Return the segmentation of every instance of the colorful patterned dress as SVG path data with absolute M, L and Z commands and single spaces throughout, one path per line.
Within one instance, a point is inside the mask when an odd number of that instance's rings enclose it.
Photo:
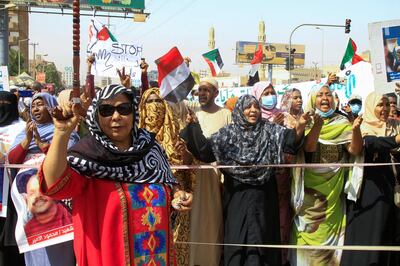
M 302 170 L 303 174 L 298 171 L 294 173 L 294 183 L 301 181 L 301 185 L 296 184 L 294 187 L 302 187 L 303 196 L 297 198 L 298 190 L 294 189 L 295 196 L 294 207 L 296 211 L 292 236 L 293 243 L 297 245 L 319 245 L 334 246 L 343 244 L 346 218 L 345 215 L 345 197 L 344 192 L 345 182 L 350 173 L 349 169 L 335 166 L 330 167 L 306 168 Z M 346 118 L 340 115 L 334 115 L 333 117 L 325 119 L 322 127 L 317 146 L 317 151 L 313 153 L 305 153 L 305 163 L 345 163 L 349 161 L 349 155 L 346 149 L 345 145 L 350 142 L 352 134 L 352 127 Z M 339 265 L 341 256 L 341 250 L 292 250 L 290 257 L 291 265 Z M 306 129 L 306 135 L 310 132 Z M 301 154 L 297 158 L 301 160 Z
M 152 88 L 147 90 L 143 93 L 139 107 L 140 112 L 139 119 L 139 127 L 154 133 L 157 141 L 163 148 L 167 156 L 168 162 L 172 165 L 183 165 L 184 163 L 180 153 L 176 152 L 175 146 L 178 141 L 182 141 L 179 136 L 180 127 L 178 122 L 178 118 L 174 113 L 169 105 L 166 101 L 159 99 L 159 102 L 148 102 L 148 98 L 154 94 L 159 96 L 159 89 Z M 189 242 L 190 230 L 190 212 L 180 212 L 176 211 L 172 213 L 173 235 L 174 242 Z M 195 175 L 193 170 L 171 170 L 179 183 L 180 189 L 189 192 L 193 191 Z M 179 243 L 176 246 L 176 258 L 178 266 L 188 266 L 190 261 L 190 245 Z
M 43 192 L 54 198 L 73 197 L 74 248 L 77 259 L 77 264 L 81 266 L 98 265 L 106 266 L 133 265 L 176 265 L 173 248 L 172 233 L 169 222 L 170 212 L 171 191 L 169 186 L 164 184 L 127 184 L 84 177 L 68 167 L 63 176 L 51 187 Z M 43 183 L 43 174 L 42 170 L 39 174 Z

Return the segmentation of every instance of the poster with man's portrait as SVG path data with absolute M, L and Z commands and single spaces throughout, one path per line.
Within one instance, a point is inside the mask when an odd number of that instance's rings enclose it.
M 400 63 L 400 19 L 374 22 L 368 24 L 368 28 L 370 45 L 370 57 L 374 79 L 374 83 L 375 91 L 382 94 L 396 92 L 400 87 Z
M 16 229 L 16 239 L 20 252 L 25 252 L 44 247 L 71 240 L 73 239 L 73 228 L 71 211 L 71 207 L 68 201 L 58 201 L 44 195 L 40 192 L 40 185 L 39 178 L 37 174 L 37 169 L 22 169 L 16 176 L 12 184 L 11 193 L 12 198 L 17 211 L 18 217 Z
M 394 26 L 390 27 L 386 27 L 382 28 L 384 47 L 384 52 L 387 80 L 389 82 L 396 81 L 400 81 L 400 26 Z

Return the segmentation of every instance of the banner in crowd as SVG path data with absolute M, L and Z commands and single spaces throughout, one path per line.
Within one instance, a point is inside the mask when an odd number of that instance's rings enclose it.
M 336 74 L 339 78 L 339 82 L 331 85 L 330 87 L 332 91 L 336 92 L 339 98 L 341 105 L 343 105 L 347 103 L 351 95 L 356 94 L 362 97 L 363 100 L 365 100 L 368 94 L 375 90 L 374 86 L 374 82 L 371 65 L 370 63 L 362 61 L 347 68 L 343 70 Z M 309 93 L 314 89 L 323 84 L 327 83 L 327 78 L 325 78 L 320 80 L 307 82 L 298 83 L 294 83 L 289 86 L 287 85 L 277 85 L 275 88 L 279 96 L 282 96 L 286 90 L 293 88 L 297 88 L 301 91 L 303 98 L 303 105 L 305 105 L 307 101 Z
M 9 85 L 9 80 L 8 67 L 6 66 L 0 66 L 0 91 L 8 91 L 10 90 Z
M 39 179 L 37 175 L 37 169 L 28 168 L 30 169 L 21 169 L 16 176 L 11 187 L 11 194 L 18 216 L 15 235 L 18 246 L 21 253 L 52 245 L 71 240 L 73 239 L 73 228 L 71 211 L 71 207 L 68 201 L 58 201 L 51 198 L 40 193 L 39 183 Z M 36 154 L 28 158 L 23 164 L 31 165 L 35 165 L 39 166 L 44 159 L 44 154 Z
M 331 90 L 336 92 L 340 100 L 341 104 L 346 104 L 352 94 L 357 94 L 361 96 L 364 101 L 366 97 L 370 92 L 374 91 L 374 81 L 371 66 L 371 64 L 367 62 L 360 62 L 336 74 L 339 78 L 339 83 L 331 85 Z M 303 98 L 303 104 L 306 104 L 310 91 L 327 82 L 327 78 L 319 80 L 306 82 L 296 83 L 289 85 L 281 84 L 283 85 L 275 85 L 274 87 L 278 95 L 278 103 L 280 103 L 280 99 L 287 89 L 296 88 L 301 91 Z M 246 94 L 251 94 L 252 90 L 252 87 L 235 87 L 231 88 L 223 88 L 219 89 L 219 94 L 215 101 L 218 106 L 223 106 L 227 99 L 235 97 L 239 97 Z M 189 101 L 193 101 L 193 98 L 189 98 Z
M 25 123 L 21 120 L 17 120 L 19 121 L 15 122 L 8 126 L 0 127 L 0 164 L 7 163 L 6 156 L 18 132 L 19 132 L 25 129 Z M 7 205 L 9 190 L 9 178 L 8 171 L 4 168 L 0 166 L 0 217 L 6 217 L 7 211 Z

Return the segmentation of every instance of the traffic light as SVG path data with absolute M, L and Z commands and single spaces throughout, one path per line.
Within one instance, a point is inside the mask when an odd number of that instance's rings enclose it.
M 351 21 L 351 19 L 346 19 L 345 24 L 345 32 L 346 34 L 350 33 Z
M 289 71 L 289 69 L 292 70 L 294 69 L 294 60 L 293 53 L 290 59 L 290 65 L 289 62 L 289 58 L 285 58 L 285 70 Z
M 296 51 L 296 49 L 294 48 L 289 52 L 291 53 L 290 68 L 292 71 L 294 68 L 294 54 Z

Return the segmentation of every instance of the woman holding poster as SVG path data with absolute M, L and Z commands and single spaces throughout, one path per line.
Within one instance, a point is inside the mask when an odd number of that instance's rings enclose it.
M 15 230 L 16 212 L 13 204 L 9 195 L 9 182 L 7 173 L 3 167 L 0 167 L 0 247 L 0 266 L 7 265 L 24 265 L 24 258 L 19 254 L 14 234 Z M 0 165 L 6 163 L 6 155 L 11 145 L 14 141 L 15 136 L 14 132 L 18 132 L 24 128 L 25 124 L 19 117 L 17 97 L 12 93 L 5 91 L 0 91 Z
M 50 201 L 39 193 L 38 181 L 35 182 L 34 177 L 37 171 L 36 169 L 21 169 L 15 177 L 12 187 L 12 198 L 17 210 L 18 216 L 16 231 L 16 239 L 21 253 L 24 252 L 26 265 L 75 265 L 72 243 L 72 229 L 71 215 L 66 207 L 60 203 Z M 9 162 L 15 164 L 40 165 L 43 160 L 52 140 L 54 132 L 54 127 L 50 113 L 51 109 L 56 107 L 58 104 L 54 96 L 47 93 L 36 93 L 32 99 L 30 107 L 30 116 L 31 120 L 26 124 L 26 128 L 18 134 L 9 153 Z M 70 146 L 76 143 L 79 138 L 77 134 L 73 133 L 69 141 Z M 63 217 L 59 217 L 60 209 L 63 214 Z M 69 216 L 69 222 L 64 218 Z

